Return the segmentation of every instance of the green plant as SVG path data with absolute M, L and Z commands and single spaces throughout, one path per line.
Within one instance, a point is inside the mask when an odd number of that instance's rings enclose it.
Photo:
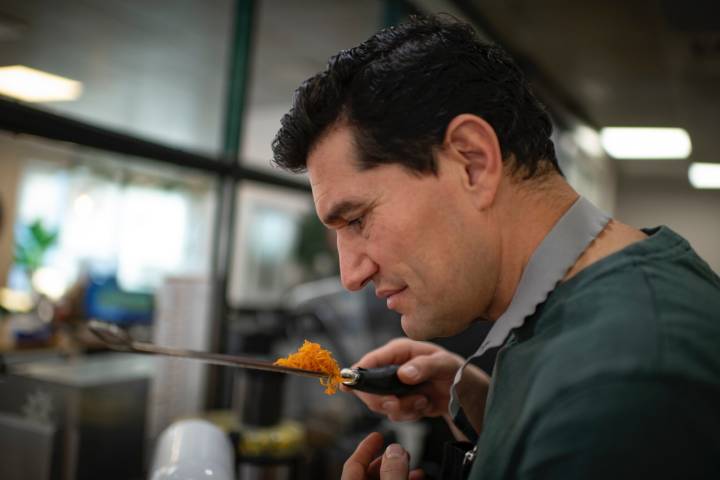
M 56 244 L 59 234 L 58 230 L 53 230 L 47 229 L 43 226 L 42 221 L 38 219 L 28 225 L 24 225 L 19 228 L 15 245 L 14 262 L 23 267 L 29 272 L 33 272 L 41 266 L 45 255 L 50 248 Z

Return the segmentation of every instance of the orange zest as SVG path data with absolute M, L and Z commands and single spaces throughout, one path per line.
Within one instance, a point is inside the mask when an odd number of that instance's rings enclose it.
M 305 340 L 302 346 L 294 353 L 285 358 L 280 358 L 273 363 L 276 365 L 285 366 L 326 373 L 327 377 L 320 378 L 320 383 L 326 387 L 325 394 L 330 395 L 335 394 L 342 379 L 340 375 L 340 368 L 337 362 L 333 357 L 331 352 L 322 348 L 319 344 Z

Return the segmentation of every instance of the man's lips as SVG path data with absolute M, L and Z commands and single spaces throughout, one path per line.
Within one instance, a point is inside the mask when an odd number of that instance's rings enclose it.
M 398 298 L 408 287 L 403 287 L 399 289 L 385 289 L 376 291 L 376 295 L 380 298 L 385 298 L 388 309 L 395 309 L 397 305 Z
M 388 289 L 376 290 L 375 294 L 379 298 L 387 298 L 391 296 L 404 290 L 405 290 L 406 286 L 401 288 L 395 289 Z

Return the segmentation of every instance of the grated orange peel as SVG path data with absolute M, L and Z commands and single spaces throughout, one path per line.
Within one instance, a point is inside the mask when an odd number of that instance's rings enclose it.
M 342 380 L 340 373 L 340 368 L 337 362 L 333 357 L 331 352 L 321 347 L 320 344 L 304 340 L 303 345 L 299 348 L 297 352 L 291 354 L 285 358 L 280 358 L 273 363 L 276 365 L 285 366 L 326 373 L 329 375 L 319 379 L 321 384 L 326 387 L 325 394 L 332 395 L 336 393 L 338 387 Z

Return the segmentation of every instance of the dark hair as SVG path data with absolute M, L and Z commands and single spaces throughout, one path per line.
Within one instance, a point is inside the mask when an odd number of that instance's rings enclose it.
M 471 26 L 446 16 L 413 17 L 408 23 L 384 29 L 356 47 L 341 51 L 330 59 L 326 69 L 305 81 L 295 92 L 292 108 L 281 120 L 282 125 L 273 142 L 274 163 L 285 169 L 300 173 L 306 169 L 307 156 L 318 139 L 333 125 L 344 121 L 352 127 L 359 154 L 360 168 L 368 169 L 381 164 L 398 163 L 417 173 L 437 173 L 433 149 L 442 144 L 447 126 L 452 119 L 461 113 L 472 113 L 485 119 L 494 129 L 498 137 L 504 161 L 514 154 L 513 172 L 522 171 L 527 179 L 551 171 L 560 172 L 551 139 L 552 125 L 546 110 L 534 96 L 519 68 L 503 49 L 480 41 Z

